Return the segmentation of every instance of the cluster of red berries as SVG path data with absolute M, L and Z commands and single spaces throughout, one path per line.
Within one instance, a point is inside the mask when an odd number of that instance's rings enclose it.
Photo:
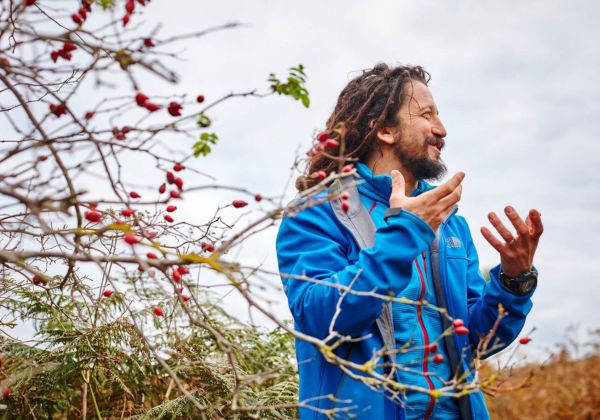
M 309 157 L 313 157 L 321 153 L 327 149 L 334 149 L 339 146 L 339 142 L 335 139 L 328 137 L 330 136 L 324 132 L 317 135 L 317 143 L 314 148 L 309 151 L 308 154 Z
M 79 8 L 77 12 L 71 15 L 71 17 L 72 21 L 78 25 L 82 25 L 83 23 L 87 18 L 87 13 L 92 11 L 91 6 L 93 2 L 94 1 L 84 0 L 82 2 L 82 6 Z
M 65 104 L 64 103 L 60 103 L 58 104 L 50 104 L 49 106 L 50 112 L 59 118 L 67 113 L 67 108 Z
M 454 333 L 458 335 L 465 335 L 469 333 L 469 329 L 464 326 L 464 321 L 461 319 L 454 319 L 452 323 L 454 329 Z
M 135 97 L 135 100 L 138 106 L 146 108 L 149 112 L 154 112 L 160 109 L 160 105 L 155 104 L 150 102 L 148 96 L 147 96 L 142 93 L 138 93 Z
M 113 128 L 112 132 L 114 136 L 117 140 L 121 140 L 121 141 L 126 139 L 126 134 L 130 132 L 133 128 L 129 126 L 124 126 L 120 129 L 116 127 L 114 128 Z
M 125 4 L 125 12 L 126 12 L 122 19 L 123 25 L 124 26 L 125 26 L 129 23 L 131 15 L 133 14 L 135 7 L 135 0 L 127 0 Z M 147 1 L 149 2 L 150 0 L 137 0 L 137 2 L 143 6 L 145 6 Z
M 53 50 L 50 54 L 52 61 L 55 62 L 57 61 L 59 57 L 64 59 L 68 61 L 70 61 L 72 57 L 72 51 L 76 51 L 77 47 L 74 43 L 70 42 L 65 42 L 62 48 L 58 50 Z

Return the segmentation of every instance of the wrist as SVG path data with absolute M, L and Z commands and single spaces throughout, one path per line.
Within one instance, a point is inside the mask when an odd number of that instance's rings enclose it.
M 504 288 L 513 294 L 521 296 L 529 293 L 536 288 L 538 272 L 533 266 L 530 271 L 523 272 L 515 276 L 510 275 L 501 270 L 499 276 L 500 282 Z

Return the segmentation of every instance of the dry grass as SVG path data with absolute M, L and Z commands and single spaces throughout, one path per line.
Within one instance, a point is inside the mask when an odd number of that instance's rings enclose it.
M 558 354 L 542 365 L 530 365 L 512 369 L 508 379 L 495 383 L 500 390 L 494 396 L 486 395 L 486 401 L 492 419 L 596 419 L 600 419 L 600 351 L 594 345 L 594 351 L 584 358 L 577 360 L 572 359 L 567 348 L 561 349 Z M 510 391 L 511 387 L 516 386 L 526 380 L 526 386 Z M 493 374 L 492 368 L 488 367 L 488 373 Z M 506 377 L 508 373 L 504 372 L 502 376 Z

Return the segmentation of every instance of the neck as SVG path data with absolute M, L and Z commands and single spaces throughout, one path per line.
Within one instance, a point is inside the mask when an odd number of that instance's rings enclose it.
M 405 192 L 406 196 L 410 196 L 415 189 L 416 189 L 418 180 L 402 166 L 400 162 L 396 159 L 381 157 L 376 159 L 371 154 L 364 163 L 368 166 L 375 175 L 390 175 L 392 170 L 396 169 L 396 170 L 400 171 L 404 178 L 405 182 Z

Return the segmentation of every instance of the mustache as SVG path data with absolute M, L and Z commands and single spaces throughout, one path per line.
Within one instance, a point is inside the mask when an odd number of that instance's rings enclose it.
M 445 146 L 445 142 L 444 138 L 432 136 L 430 136 L 425 139 L 425 141 L 427 145 L 431 145 L 436 147 L 440 150 L 443 150 Z

